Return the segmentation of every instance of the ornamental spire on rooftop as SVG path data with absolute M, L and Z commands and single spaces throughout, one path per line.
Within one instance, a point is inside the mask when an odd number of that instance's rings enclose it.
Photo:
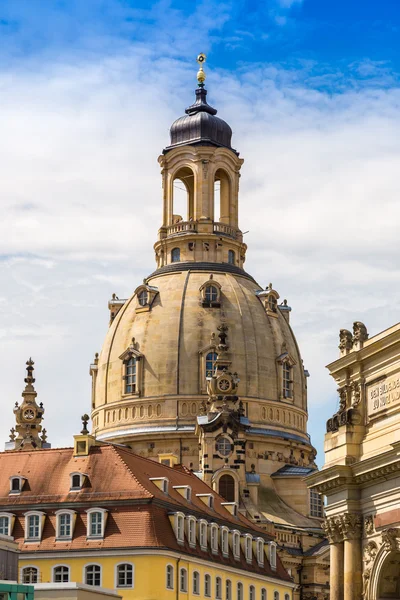
M 30 357 L 26 363 L 27 376 L 24 378 L 25 388 L 22 394 L 23 400 L 21 404 L 15 403 L 14 411 L 16 422 L 15 426 L 10 431 L 10 441 L 5 444 L 5 450 L 32 450 L 42 448 L 48 448 L 51 446 L 46 441 L 47 439 L 46 430 L 42 428 L 42 423 L 44 412 L 43 403 L 38 405 L 36 401 L 37 393 L 34 387 L 35 379 L 33 375 L 34 369 L 34 361 Z

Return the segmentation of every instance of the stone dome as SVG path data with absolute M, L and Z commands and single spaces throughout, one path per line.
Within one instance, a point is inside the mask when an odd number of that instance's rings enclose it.
M 130 442 L 135 449 L 135 438 L 140 444 L 147 439 L 194 437 L 195 423 L 202 401 L 207 398 L 205 364 L 208 355 L 215 350 L 218 340 L 218 328 L 223 322 L 227 327 L 228 355 L 232 371 L 236 372 L 240 380 L 238 393 L 245 406 L 251 424 L 250 435 L 293 440 L 309 444 L 306 428 L 306 381 L 302 362 L 294 335 L 289 324 L 287 306 L 278 307 L 275 313 L 268 313 L 265 307 L 263 295 L 268 294 L 244 270 L 217 264 L 201 264 L 182 263 L 154 272 L 120 308 L 110 327 L 98 360 L 94 395 L 93 418 L 99 439 Z M 131 348 L 140 360 L 136 394 L 124 394 L 123 363 L 124 355 Z M 281 358 L 290 356 L 292 368 L 292 397 L 282 401 Z M 219 302 L 214 306 L 205 305 L 201 289 L 209 281 L 220 291 Z M 148 290 L 153 297 L 148 310 L 143 310 L 138 301 L 142 290 Z
M 232 131 L 229 125 L 223 120 L 216 116 L 217 110 L 210 106 L 206 100 L 207 90 L 201 87 L 195 90 L 196 96 L 196 102 L 185 110 L 186 115 L 179 118 L 173 123 L 170 129 L 170 134 L 171 144 L 166 148 L 164 152 L 168 152 L 169 150 L 178 146 L 187 145 L 210 145 L 232 149 L 231 144 Z

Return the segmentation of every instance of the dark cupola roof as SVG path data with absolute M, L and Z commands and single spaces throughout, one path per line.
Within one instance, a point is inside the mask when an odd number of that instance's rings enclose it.
M 194 103 L 185 110 L 186 115 L 179 118 L 172 124 L 170 131 L 171 144 L 164 149 L 164 154 L 176 147 L 187 145 L 201 145 L 223 147 L 227 148 L 238 154 L 231 146 L 231 141 L 232 131 L 229 125 L 223 120 L 216 116 L 217 110 L 210 106 L 206 101 L 207 91 L 203 86 L 199 86 L 195 91 L 196 99 Z

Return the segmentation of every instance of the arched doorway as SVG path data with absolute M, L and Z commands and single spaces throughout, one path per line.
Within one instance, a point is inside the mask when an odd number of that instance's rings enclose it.
M 220 477 L 218 484 L 218 493 L 228 502 L 235 502 L 235 482 L 232 476 L 227 474 L 225 474 Z
M 378 583 L 378 589 L 377 600 L 400 600 L 400 551 L 392 551 L 386 558 L 381 566 Z

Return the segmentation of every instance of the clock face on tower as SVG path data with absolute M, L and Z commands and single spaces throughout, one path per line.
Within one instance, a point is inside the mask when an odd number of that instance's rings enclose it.
M 221 392 L 226 392 L 230 390 L 231 388 L 231 384 L 230 380 L 224 377 L 219 379 L 217 384 L 218 388 Z
M 35 412 L 33 409 L 29 408 L 23 411 L 23 418 L 24 420 L 29 421 L 33 420 L 35 417 Z

